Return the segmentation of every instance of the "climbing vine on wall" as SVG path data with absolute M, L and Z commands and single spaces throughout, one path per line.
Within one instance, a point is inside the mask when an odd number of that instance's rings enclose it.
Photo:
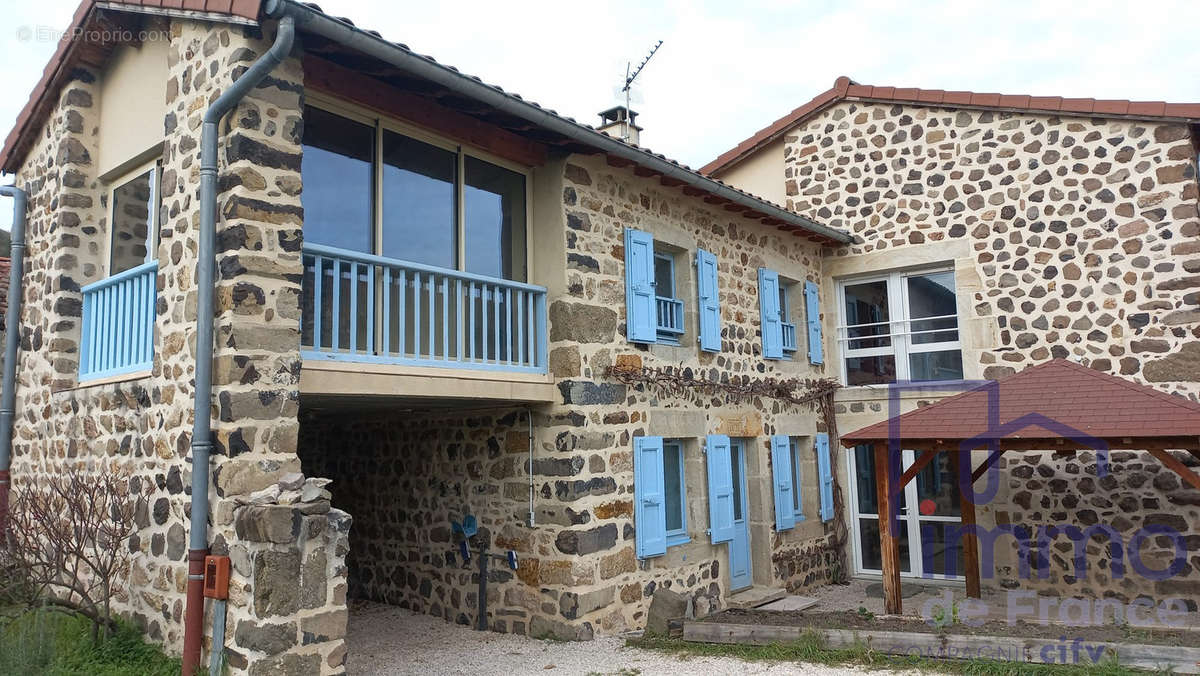
M 847 581 L 849 573 L 846 552 L 848 529 L 844 513 L 844 499 L 837 475 L 839 448 L 834 405 L 834 393 L 842 386 L 833 379 L 753 377 L 733 375 L 715 379 L 704 376 L 691 368 L 680 366 L 652 367 L 618 364 L 607 369 L 606 376 L 629 386 L 651 388 L 669 396 L 686 397 L 694 393 L 712 396 L 723 396 L 728 403 L 739 403 L 756 398 L 769 398 L 794 406 L 808 407 L 819 415 L 830 438 L 830 466 L 833 482 L 835 516 L 825 545 L 802 555 L 809 564 L 823 564 L 831 558 L 835 564 L 831 574 L 832 582 L 839 583 Z

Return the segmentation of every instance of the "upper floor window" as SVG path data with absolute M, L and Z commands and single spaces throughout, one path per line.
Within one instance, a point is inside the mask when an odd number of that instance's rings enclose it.
M 919 380 L 926 381 L 962 379 L 963 373 L 953 269 L 932 271 L 900 272 L 842 281 L 839 285 L 841 314 L 838 335 L 843 361 L 843 377 L 846 385 L 884 384 L 900 380 Z
M 657 333 L 659 342 L 671 344 L 679 344 L 679 338 L 684 332 L 684 303 L 677 292 L 676 283 L 675 256 L 665 252 L 656 252 L 654 258 L 655 289 L 657 309 Z
M 388 258 L 523 282 L 527 275 L 528 175 L 520 169 L 488 161 L 457 145 L 383 119 L 359 115 L 351 110 L 333 112 L 335 104 L 328 108 L 307 106 L 305 112 L 302 166 L 305 242 L 384 256 Z
M 113 183 L 110 194 L 110 217 L 109 262 L 108 275 L 113 276 L 152 261 L 156 258 L 158 239 L 159 197 L 159 163 L 155 161 L 128 174 Z
M 780 278 L 779 283 L 779 302 L 781 321 L 781 339 L 782 347 L 785 357 L 790 357 L 797 349 L 798 340 L 796 326 L 792 316 L 790 297 L 796 286 L 794 282 Z

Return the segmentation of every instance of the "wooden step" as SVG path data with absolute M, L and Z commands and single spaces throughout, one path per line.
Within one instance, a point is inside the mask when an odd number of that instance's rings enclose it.
M 738 592 L 729 597 L 727 607 L 732 608 L 755 608 L 784 598 L 787 594 L 786 589 L 761 586 L 755 586 Z

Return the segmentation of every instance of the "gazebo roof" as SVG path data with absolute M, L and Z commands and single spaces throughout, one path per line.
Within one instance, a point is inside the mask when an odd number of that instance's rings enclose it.
M 1200 445 L 1200 403 L 1058 358 L 902 415 L 894 421 L 886 420 L 840 436 L 845 446 L 891 439 L 890 423 L 899 422 L 898 439 L 952 441 L 968 439 L 1037 440 L 1078 440 L 1083 437 L 1106 439 L 1132 439 L 1193 437 L 1186 447 Z M 989 400 L 998 403 L 994 424 L 989 428 Z

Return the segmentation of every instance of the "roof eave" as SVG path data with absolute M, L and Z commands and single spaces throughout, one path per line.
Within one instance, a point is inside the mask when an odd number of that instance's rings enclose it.
M 734 188 L 679 164 L 549 111 L 486 83 L 386 40 L 378 35 L 326 14 L 295 0 L 281 0 L 288 6 L 287 11 L 295 17 L 300 30 L 315 33 L 351 49 L 379 58 L 393 66 L 427 79 L 461 95 L 469 97 L 605 153 L 639 165 L 674 180 L 800 229 L 833 244 L 852 242 L 849 234 L 820 224 L 784 208 Z

